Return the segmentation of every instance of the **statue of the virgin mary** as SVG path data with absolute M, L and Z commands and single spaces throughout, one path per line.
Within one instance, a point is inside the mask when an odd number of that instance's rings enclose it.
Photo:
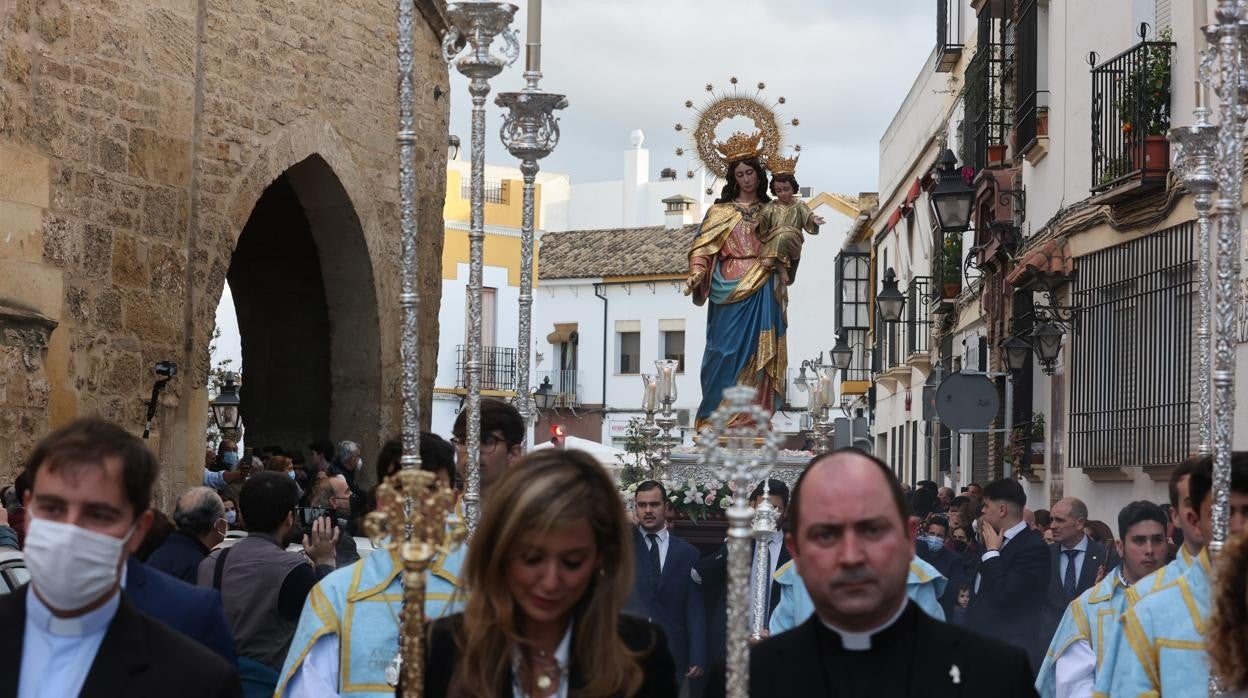
M 690 250 L 686 291 L 699 307 L 709 301 L 706 344 L 701 370 L 702 400 L 697 413 L 697 427 L 701 427 L 722 402 L 724 389 L 739 384 L 756 387 L 758 402 L 771 413 L 779 402 L 787 368 L 787 346 L 786 291 L 775 269 L 764 266 L 759 257 L 767 231 L 760 230 L 762 206 L 768 202 L 768 175 L 760 157 L 762 134 L 736 134 L 715 146 L 726 165 L 726 182 L 719 197 L 706 214 Z

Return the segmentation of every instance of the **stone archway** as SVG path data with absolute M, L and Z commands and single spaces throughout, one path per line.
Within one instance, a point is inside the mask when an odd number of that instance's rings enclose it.
M 373 267 L 358 215 L 338 177 L 322 157 L 312 154 L 276 177 L 259 196 L 236 242 L 226 275 L 232 290 L 242 338 L 244 375 L 242 409 L 249 443 L 256 446 L 269 443 L 302 449 L 314 438 L 351 439 L 370 446 L 379 439 L 381 380 L 381 340 Z

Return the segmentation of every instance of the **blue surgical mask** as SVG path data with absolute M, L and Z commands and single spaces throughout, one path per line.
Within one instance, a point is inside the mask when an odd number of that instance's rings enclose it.
M 228 452 L 223 455 L 222 461 L 225 465 L 232 468 L 239 463 L 239 455 L 235 452 Z
M 288 477 L 293 480 L 297 478 L 297 473 L 293 470 L 289 470 L 291 471 L 287 471 Z
M 937 536 L 929 535 L 923 535 L 918 537 L 919 542 L 925 542 L 928 548 L 929 552 L 937 552 L 943 547 L 945 542 L 944 539 Z
M 225 519 L 229 525 L 234 525 L 236 521 L 237 515 L 235 510 L 229 510 L 225 512 Z

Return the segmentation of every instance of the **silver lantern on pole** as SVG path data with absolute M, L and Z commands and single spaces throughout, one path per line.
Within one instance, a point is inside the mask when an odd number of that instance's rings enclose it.
M 779 511 L 770 503 L 769 478 L 764 478 L 761 501 L 755 509 L 752 525 L 752 531 L 755 547 L 755 563 L 753 573 L 753 590 L 750 637 L 754 641 L 760 640 L 765 627 L 768 591 L 771 585 L 771 571 L 770 566 L 772 537 L 778 530 Z
M 560 137 L 559 119 L 553 115 L 555 110 L 567 108 L 568 102 L 564 95 L 542 91 L 539 86 L 542 75 L 540 68 L 541 38 L 541 0 L 530 0 L 528 8 L 528 26 L 525 79 L 526 85 L 522 91 L 500 93 L 495 100 L 495 104 L 508 110 L 501 129 L 501 140 L 511 155 L 519 159 L 523 182 L 521 242 L 520 304 L 516 387 L 517 407 L 525 422 L 526 430 L 532 427 L 536 416 L 529 386 L 532 308 L 532 276 L 535 230 L 535 178 L 539 170 L 538 161 L 550 154 L 557 145 Z
M 728 539 L 727 657 L 727 698 L 748 698 L 748 656 L 751 603 L 748 598 L 752 529 L 752 517 L 748 497 L 752 483 L 767 478 L 775 465 L 779 441 L 770 428 L 770 413 L 753 401 L 757 390 L 748 386 L 738 385 L 724 391 L 724 402 L 711 416 L 698 438 L 703 451 L 702 462 L 719 479 L 729 482 L 733 491 L 732 502 L 726 514 L 729 522 Z
M 468 0 L 447 4 L 446 11 L 450 27 L 442 42 L 443 57 L 469 79 L 469 91 L 472 101 L 470 205 L 470 243 L 468 325 L 468 356 L 465 367 L 468 385 L 467 402 L 468 417 L 465 438 L 467 445 L 467 481 L 463 499 L 468 535 L 472 536 L 480 513 L 480 412 L 482 357 L 482 301 L 484 234 L 485 102 L 490 90 L 488 81 L 519 57 L 519 44 L 515 33 L 508 29 L 517 10 L 514 4 L 489 0 Z M 495 54 L 493 46 L 497 36 L 505 40 L 502 49 Z

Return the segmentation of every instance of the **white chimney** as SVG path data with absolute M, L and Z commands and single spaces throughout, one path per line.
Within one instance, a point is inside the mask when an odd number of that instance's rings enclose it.
M 644 134 L 641 130 L 633 130 L 630 135 L 630 148 L 625 151 L 625 166 L 622 203 L 623 228 L 637 227 L 644 218 L 641 208 L 641 195 L 649 181 L 649 151 L 642 147 L 645 139 Z
M 676 230 L 693 223 L 694 212 L 693 208 L 697 201 L 690 197 L 683 195 L 675 195 L 661 200 L 665 207 L 665 227 L 669 230 Z

